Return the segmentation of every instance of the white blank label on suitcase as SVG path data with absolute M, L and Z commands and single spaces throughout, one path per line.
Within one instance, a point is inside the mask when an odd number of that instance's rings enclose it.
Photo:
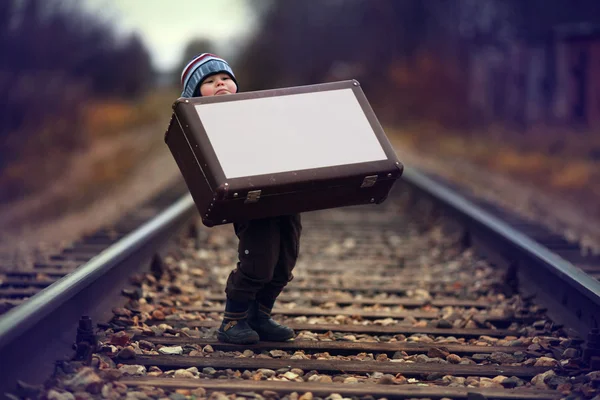
M 243 177 L 384 160 L 388 158 L 351 89 L 326 91 L 196 105 L 198 114 L 227 179 Z

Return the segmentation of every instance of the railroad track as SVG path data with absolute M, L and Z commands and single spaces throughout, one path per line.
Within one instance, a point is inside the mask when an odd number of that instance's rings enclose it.
M 301 254 L 294 278 L 275 306 L 274 316 L 296 330 L 294 341 L 243 346 L 217 342 L 214 336 L 222 315 L 224 282 L 237 257 L 237 246 L 231 227 L 200 228 L 191 199 L 185 195 L 172 204 L 182 188 L 173 189 L 111 229 L 92 235 L 28 271 L 5 271 L 0 294 L 5 297 L 5 313 L 0 319 L 0 389 L 22 397 L 73 398 L 226 398 L 268 398 L 311 399 L 372 398 L 529 399 L 594 398 L 600 379 L 597 362 L 600 341 L 597 336 L 600 282 L 556 255 L 573 249 L 546 232 L 522 223 L 518 232 L 482 210 L 489 205 L 469 203 L 445 187 L 413 171 L 408 171 L 386 204 L 375 207 L 352 207 L 304 214 Z M 70 349 L 72 342 L 79 342 L 75 352 Z M 585 265 L 594 265 L 594 259 L 586 259 Z

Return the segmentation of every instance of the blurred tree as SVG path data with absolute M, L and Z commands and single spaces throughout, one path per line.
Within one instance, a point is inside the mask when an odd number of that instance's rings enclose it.
M 353 43 L 358 33 L 352 27 L 358 25 L 361 10 L 355 6 L 363 1 L 352 0 L 347 2 L 331 1 L 320 2 L 317 10 L 312 3 L 302 1 L 272 2 L 269 7 L 258 9 L 262 20 L 260 29 L 240 58 L 238 68 L 245 77 L 244 81 L 249 90 L 280 85 L 291 85 L 299 82 L 316 83 L 324 79 L 332 65 L 351 59 L 356 50 Z
M 593 0 L 582 0 L 575 2 L 564 0 L 459 0 L 460 20 L 460 33 L 463 41 L 467 47 L 471 65 L 468 71 L 470 82 L 469 112 L 483 123 L 500 121 L 511 128 L 525 132 L 532 121 L 554 123 L 556 117 L 553 105 L 555 101 L 564 104 L 569 103 L 569 83 L 559 77 L 562 62 L 568 63 L 565 56 L 557 56 L 559 50 L 557 28 L 566 25 L 583 26 L 600 23 L 600 2 Z M 587 84 L 580 78 L 576 91 L 581 98 L 581 107 L 585 102 Z
M 113 76 L 115 81 L 108 85 L 109 88 L 113 87 L 119 97 L 137 97 L 143 94 L 153 85 L 154 73 L 151 66 L 151 58 L 139 35 L 133 34 L 115 49 L 112 59 L 113 66 L 107 66 L 106 70 L 109 81 Z M 103 87 L 98 87 L 97 90 L 101 91 Z M 120 71 L 115 75 L 114 70 Z
M 470 118 L 483 114 L 474 111 L 469 100 L 473 94 L 496 116 L 523 121 L 527 69 L 523 63 L 525 50 L 536 42 L 551 40 L 553 27 L 561 23 L 599 20 L 600 1 L 593 0 L 459 0 L 322 0 L 318 2 L 294 1 L 274 1 L 248 0 L 260 19 L 259 28 L 240 58 L 236 66 L 247 90 L 299 85 L 354 78 L 360 81 L 371 102 L 379 111 L 400 121 L 414 119 L 464 126 Z
M 179 88 L 181 86 L 180 81 L 181 74 L 183 69 L 192 58 L 197 55 L 203 53 L 215 53 L 215 45 L 210 40 L 206 39 L 192 39 L 186 46 L 183 52 L 182 57 L 177 67 L 173 72 L 173 76 L 172 80 L 174 85 Z
M 458 13 L 453 7 L 457 1 L 433 0 L 322 0 L 317 9 L 313 3 L 298 1 L 272 2 L 269 8 L 259 10 L 261 21 L 260 28 L 240 59 L 238 68 L 249 90 L 281 86 L 288 86 L 354 78 L 361 82 L 372 103 L 387 108 L 396 115 L 418 112 L 421 116 L 430 109 L 429 105 L 447 101 L 449 96 L 463 95 L 459 91 L 463 58 L 459 55 Z M 389 105 L 396 98 L 401 104 L 394 112 Z M 454 111 L 443 111 L 446 116 L 457 116 Z M 457 101 L 449 101 L 454 108 Z
M 0 201 L 19 195 L 27 183 L 22 181 L 23 170 L 29 168 L 26 160 L 36 162 L 36 172 L 42 182 L 52 182 L 67 164 L 47 161 L 54 157 L 60 157 L 86 144 L 86 138 L 81 131 L 82 108 L 90 98 L 101 96 L 132 97 L 141 95 L 152 86 L 152 70 L 148 54 L 139 37 L 135 36 L 120 41 L 115 38 L 111 26 L 82 11 L 80 3 L 73 0 L 1 0 L 0 5 L 0 64 L 0 91 L 3 97 L 0 103 Z

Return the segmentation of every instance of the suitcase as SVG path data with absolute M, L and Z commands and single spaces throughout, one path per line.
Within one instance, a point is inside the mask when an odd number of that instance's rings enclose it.
M 403 168 L 357 81 L 350 80 L 337 82 L 209 97 L 179 98 L 173 103 L 173 113 L 165 136 L 165 140 L 182 174 L 205 225 L 209 227 L 239 221 L 339 207 L 383 202 L 397 179 L 401 177 Z

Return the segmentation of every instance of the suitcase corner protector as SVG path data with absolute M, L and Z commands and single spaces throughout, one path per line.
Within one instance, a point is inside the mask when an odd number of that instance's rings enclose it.
M 221 200 L 226 198 L 229 190 L 229 184 L 226 182 L 216 187 L 215 192 L 215 196 L 216 198 Z
M 388 195 L 384 196 L 380 198 L 375 201 L 375 204 L 382 204 L 388 197 Z
M 400 172 L 398 176 L 399 179 L 402 175 L 404 171 L 404 166 L 400 161 L 396 161 L 395 164 L 395 165 Z
M 184 103 L 189 103 L 189 99 L 185 97 L 178 97 L 172 104 L 172 109 L 175 109 L 179 104 Z
M 214 221 L 211 220 L 206 218 L 202 218 L 202 221 L 205 226 L 211 228 L 209 227 L 214 227 L 216 225 Z

